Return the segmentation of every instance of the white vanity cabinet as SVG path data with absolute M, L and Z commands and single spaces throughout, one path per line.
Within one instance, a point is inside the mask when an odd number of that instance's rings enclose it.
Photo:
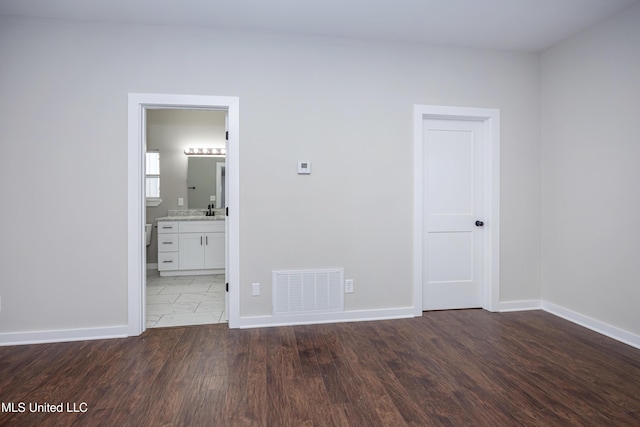
M 225 269 L 225 225 L 223 220 L 217 221 L 176 221 L 177 233 L 166 232 L 167 238 L 162 235 L 162 226 L 169 221 L 159 223 L 158 254 L 158 269 L 163 276 L 174 275 L 201 274 L 213 274 L 215 269 Z M 172 231 L 171 225 L 164 230 Z
M 172 270 L 178 270 L 179 266 L 178 249 L 179 245 L 178 238 L 178 222 L 171 221 L 158 222 L 158 271 L 162 272 Z

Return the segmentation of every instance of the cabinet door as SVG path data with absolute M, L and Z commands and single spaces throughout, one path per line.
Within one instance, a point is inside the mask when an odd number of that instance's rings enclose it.
M 200 269 L 204 269 L 204 257 L 205 239 L 203 234 L 199 233 L 179 233 L 179 262 L 181 270 Z
M 225 268 L 225 233 L 205 233 L 205 264 L 204 268 L 208 269 L 213 268 Z

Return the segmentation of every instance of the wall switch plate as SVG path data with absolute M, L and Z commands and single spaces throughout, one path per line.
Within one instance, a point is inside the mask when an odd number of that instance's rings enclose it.
M 346 279 L 345 282 L 345 293 L 353 293 L 354 291 L 354 280 L 352 279 Z
M 252 296 L 259 296 L 260 294 L 260 283 L 252 283 Z
M 178 198 L 178 206 L 183 206 L 184 204 L 184 199 L 182 198 Z
M 216 196 L 214 195 L 210 195 L 210 200 L 211 202 L 215 202 L 216 198 Z

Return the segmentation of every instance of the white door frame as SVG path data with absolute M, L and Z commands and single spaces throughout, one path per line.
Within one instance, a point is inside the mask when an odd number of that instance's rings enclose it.
M 230 167 L 227 177 L 229 181 L 229 192 L 226 196 L 226 202 L 229 207 L 229 215 L 226 220 L 226 234 L 228 241 L 228 248 L 226 256 L 226 265 L 227 279 L 230 284 L 229 289 L 228 319 L 230 328 L 237 328 L 239 321 L 239 145 L 239 97 L 229 97 L 189 95 L 129 93 L 128 98 L 128 273 L 128 336 L 140 335 L 146 328 L 145 318 L 146 258 L 145 230 L 146 214 L 144 183 L 146 142 L 145 137 L 145 113 L 147 109 L 188 109 L 227 110 L 229 141 L 229 148 L 226 154 L 226 162 Z
M 485 166 L 484 170 L 485 220 L 485 238 L 483 250 L 483 299 L 483 308 L 490 311 L 498 311 L 499 297 L 500 224 L 499 220 L 500 200 L 500 111 L 496 109 L 425 105 L 414 105 L 414 149 L 413 153 L 414 181 L 413 249 L 414 285 L 413 304 L 415 316 L 421 316 L 423 309 L 423 275 L 423 198 L 423 119 L 476 120 L 482 122 L 485 141 L 483 158 Z

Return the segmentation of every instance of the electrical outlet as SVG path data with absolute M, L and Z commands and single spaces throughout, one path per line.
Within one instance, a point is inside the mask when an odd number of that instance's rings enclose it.
M 182 198 L 178 198 L 178 206 L 183 206 L 184 204 L 184 199 Z
M 354 280 L 352 279 L 346 279 L 345 282 L 345 293 L 353 293 L 354 291 Z
M 260 283 L 252 283 L 252 296 L 260 296 Z

